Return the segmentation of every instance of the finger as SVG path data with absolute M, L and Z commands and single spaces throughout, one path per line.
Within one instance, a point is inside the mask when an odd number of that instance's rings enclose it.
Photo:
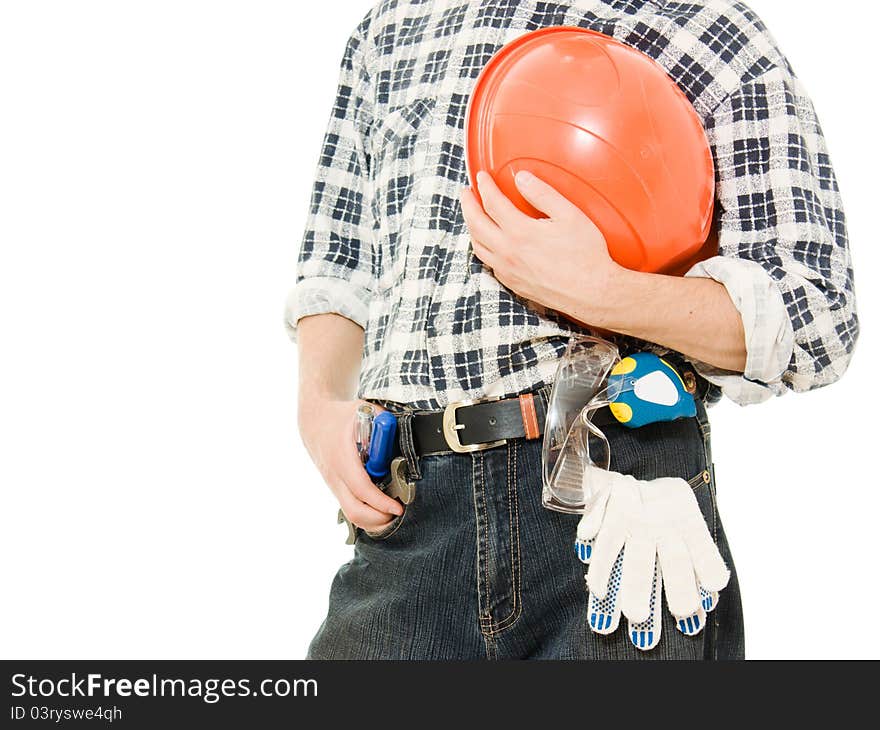
M 379 533 L 383 532 L 398 520 L 401 519 L 398 517 L 392 517 L 391 519 L 387 520 L 381 524 L 373 526 L 366 528 L 367 532 L 372 534 Z
M 472 246 L 475 257 L 481 261 L 486 266 L 491 269 L 495 269 L 495 256 L 492 251 L 480 242 L 472 238 Z
M 592 553 L 590 567 L 587 580 L 590 591 L 603 599 L 611 588 L 609 584 L 612 577 L 613 568 L 619 558 L 624 542 L 624 534 L 611 530 L 603 530 L 598 534 Z
M 586 539 L 577 538 L 575 542 L 575 552 L 581 562 L 588 565 L 590 562 L 595 541 L 592 539 Z
M 577 537 L 579 541 L 588 542 L 594 540 L 600 529 L 603 522 L 607 505 L 611 492 L 610 488 L 604 486 L 599 489 L 599 494 L 591 509 L 584 513 L 577 527 Z M 589 468 L 584 472 L 584 481 L 588 480 Z M 586 486 L 584 491 L 587 492 Z
M 515 181 L 518 189 L 525 199 L 533 206 L 553 219 L 559 219 L 570 218 L 576 215 L 586 216 L 571 202 L 551 186 L 528 171 L 520 171 L 516 176 Z
M 341 479 L 345 487 L 361 501 L 386 514 L 400 515 L 404 512 L 402 505 L 394 499 L 388 496 L 373 483 L 366 471 L 358 453 L 356 446 L 353 442 L 348 442 L 348 456 L 342 468 Z
M 363 529 L 367 529 L 375 532 L 391 523 L 394 518 L 383 512 L 378 511 L 367 505 L 361 502 L 350 493 L 343 493 L 339 499 L 340 506 L 344 514 L 352 524 Z
M 717 607 L 720 597 L 718 592 L 712 592 L 700 587 L 700 593 L 702 608 L 708 613 L 712 611 Z
M 484 171 L 479 171 L 476 176 L 478 188 L 484 211 L 502 229 L 513 229 L 534 222 L 532 218 L 521 212 L 501 190 L 491 175 Z
M 360 501 L 381 512 L 398 516 L 403 514 L 403 506 L 396 500 L 387 495 L 368 478 L 365 471 L 358 465 L 358 473 L 350 473 L 342 476 L 344 483 L 348 490 Z
M 593 505 L 592 509 L 584 514 L 579 521 L 575 546 L 576 553 L 583 564 L 590 564 L 595 544 L 596 536 L 601 526 L 607 502 L 607 493 L 600 495 L 599 501 Z
M 460 200 L 464 219 L 472 238 L 480 241 L 483 245 L 491 250 L 495 249 L 500 241 L 501 230 L 497 225 L 485 212 L 472 189 L 466 188 L 461 191 Z
M 404 508 L 394 499 L 388 496 L 373 483 L 356 453 L 346 460 L 340 475 L 344 486 L 356 497 L 361 501 L 371 506 L 375 509 L 388 514 L 401 515 Z
M 668 538 L 658 545 L 658 551 L 668 607 L 671 613 L 677 618 L 692 616 L 699 610 L 701 603 L 696 578 L 690 556 L 683 540 L 676 538 Z
M 691 637 L 696 636 L 702 632 L 706 623 L 706 611 L 701 607 L 697 612 L 690 616 L 678 619 L 677 624 L 678 630 L 683 634 Z
M 632 644 L 639 650 L 648 651 L 656 647 L 660 640 L 662 627 L 661 604 L 662 578 L 659 562 L 655 561 L 655 566 L 651 590 L 649 617 L 644 622 L 629 622 L 629 637 Z
M 730 578 L 730 573 L 717 547 L 704 523 L 701 523 L 702 530 L 696 533 L 692 533 L 687 536 L 687 544 L 699 584 L 709 592 L 718 592 L 727 586 Z
M 656 546 L 653 541 L 641 539 L 630 536 L 626 544 L 621 585 L 621 610 L 631 622 L 636 623 L 645 621 L 649 618 L 651 597 L 655 579 L 655 572 Z
M 618 627 L 621 615 L 619 597 L 620 576 L 622 571 L 623 555 L 621 554 L 615 562 L 612 572 L 612 578 L 608 593 L 601 599 L 591 591 L 588 603 L 588 619 L 591 630 L 595 633 L 603 635 L 608 635 L 614 632 Z

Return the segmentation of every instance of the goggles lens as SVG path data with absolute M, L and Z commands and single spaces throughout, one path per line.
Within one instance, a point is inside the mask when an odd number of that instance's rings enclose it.
M 590 495 L 585 493 L 584 480 L 587 465 L 591 463 L 606 469 L 610 466 L 610 450 L 604 434 L 590 422 L 590 416 L 598 405 L 596 398 L 605 405 L 605 393 L 599 393 L 610 371 L 619 359 L 618 349 L 608 341 L 586 336 L 573 336 L 558 366 L 548 409 L 543 448 L 543 504 L 550 509 L 568 513 L 581 513 L 586 508 Z

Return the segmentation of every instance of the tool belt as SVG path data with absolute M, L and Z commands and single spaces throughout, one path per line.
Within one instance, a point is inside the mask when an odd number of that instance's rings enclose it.
M 547 385 L 535 392 L 505 399 L 491 398 L 451 403 L 442 411 L 412 414 L 407 427 L 400 430 L 401 452 L 419 457 L 451 452 L 460 453 L 472 453 L 502 446 L 515 439 L 535 440 L 542 437 L 551 387 Z M 669 355 L 663 358 L 674 366 L 696 398 L 708 405 L 720 399 L 720 390 L 700 376 L 689 362 Z M 599 427 L 618 423 L 608 407 L 597 410 L 592 420 Z

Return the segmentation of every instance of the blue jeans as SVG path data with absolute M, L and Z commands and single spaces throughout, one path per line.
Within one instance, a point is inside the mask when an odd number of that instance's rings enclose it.
M 744 657 L 744 632 L 737 576 L 717 510 L 709 424 L 703 404 L 698 402 L 698 418 L 650 426 L 634 431 L 618 425 L 603 428 L 611 443 L 612 469 L 646 479 L 676 475 L 690 481 L 708 525 L 733 575 L 703 633 L 691 639 L 679 633 L 665 605 L 660 646 L 644 654 L 629 642 L 624 622 L 612 637 L 593 635 L 587 624 L 587 595 L 583 568 L 572 549 L 579 517 L 550 512 L 541 505 L 541 441 L 513 440 L 506 446 L 470 455 L 448 453 L 421 458 L 414 502 L 388 529 L 373 537 L 359 530 L 352 560 L 340 568 L 332 584 L 328 615 L 310 645 L 309 659 L 467 660 L 472 659 L 739 659 Z

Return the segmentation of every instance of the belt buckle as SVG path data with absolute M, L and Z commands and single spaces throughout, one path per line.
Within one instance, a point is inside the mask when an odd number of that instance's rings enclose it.
M 448 446 L 453 452 L 462 454 L 478 452 L 506 445 L 508 440 L 504 440 L 466 445 L 462 444 L 458 432 L 466 427 L 462 424 L 458 424 L 456 418 L 457 411 L 461 408 L 467 407 L 481 403 L 501 401 L 500 397 L 489 398 L 468 400 L 448 404 L 445 408 L 443 414 L 443 433 Z

